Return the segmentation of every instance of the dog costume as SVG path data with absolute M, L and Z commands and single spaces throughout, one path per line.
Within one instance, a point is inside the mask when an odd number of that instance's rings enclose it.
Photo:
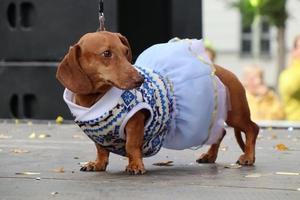
M 175 39 L 169 42 L 152 46 L 143 52 L 138 58 L 134 66 L 144 78 L 144 82 L 141 87 L 131 90 L 121 90 L 114 87 L 109 91 L 97 102 L 90 109 L 74 104 L 74 94 L 66 88 L 64 95 L 64 99 L 72 113 L 75 117 L 75 121 L 79 126 L 93 141 L 109 151 L 124 156 L 126 155 L 125 147 L 126 141 L 126 136 L 124 130 L 129 119 L 137 112 L 144 109 L 149 111 L 150 116 L 145 125 L 144 136 L 144 141 L 142 149 L 143 157 L 151 156 L 157 153 L 162 146 L 166 148 L 179 150 L 189 148 L 199 147 L 205 144 L 213 144 L 221 137 L 226 117 L 227 109 L 226 88 L 214 73 L 214 68 L 204 52 L 203 44 L 201 40 L 181 40 Z

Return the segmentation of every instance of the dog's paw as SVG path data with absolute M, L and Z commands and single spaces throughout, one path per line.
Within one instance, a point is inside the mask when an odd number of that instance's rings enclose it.
M 107 162 L 91 161 L 81 167 L 80 171 L 105 171 L 108 164 L 108 162 Z
M 215 161 L 217 157 L 215 155 L 207 154 L 209 153 L 204 153 L 195 161 L 198 163 L 215 163 Z
M 236 163 L 244 166 L 251 166 L 253 165 L 255 161 L 255 157 L 244 154 L 242 155 L 241 155 Z
M 144 167 L 143 163 L 141 163 L 131 162 L 126 168 L 126 172 L 132 175 L 141 175 L 145 173 L 146 171 Z

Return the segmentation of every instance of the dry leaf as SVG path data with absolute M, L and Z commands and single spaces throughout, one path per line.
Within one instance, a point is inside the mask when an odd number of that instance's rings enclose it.
M 18 175 L 38 175 L 41 173 L 37 172 L 18 172 L 14 174 Z
M 255 173 L 247 175 L 244 177 L 249 178 L 257 178 L 261 177 L 261 174 L 257 173 Z
M 36 137 L 36 133 L 35 132 L 31 133 L 28 137 L 30 139 L 35 139 Z
M 290 172 L 276 172 L 277 175 L 281 175 L 294 176 L 299 176 L 300 174 L 300 173 Z
M 153 163 L 153 165 L 158 166 L 173 166 L 172 162 L 173 164 L 173 161 L 167 161 L 163 162 Z
M 64 173 L 65 172 L 64 167 L 62 167 L 52 170 L 57 173 Z
M 241 165 L 234 163 L 233 164 L 227 165 L 223 168 L 233 169 L 237 169 L 243 167 Z
M 11 152 L 18 154 L 27 153 L 31 152 L 30 151 L 22 149 L 13 149 Z
M 58 194 L 58 192 L 51 192 L 50 194 L 53 196 Z
M 47 134 L 40 134 L 38 137 L 38 138 L 43 139 L 49 137 L 51 137 L 51 135 Z
M 276 145 L 276 149 L 279 151 L 285 151 L 289 150 L 287 146 L 281 143 Z
M 0 139 L 8 139 L 12 138 L 12 136 L 1 134 L 0 135 Z

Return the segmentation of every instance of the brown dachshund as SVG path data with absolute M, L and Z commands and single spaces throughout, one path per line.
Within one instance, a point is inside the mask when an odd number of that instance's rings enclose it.
M 143 83 L 144 79 L 139 73 L 131 64 L 132 55 L 130 47 L 126 38 L 120 34 L 102 31 L 104 32 L 89 33 L 83 36 L 69 51 L 60 64 L 57 71 L 57 79 L 67 88 L 75 94 L 74 102 L 83 107 L 90 107 L 100 100 L 113 86 L 123 90 L 128 90 L 139 87 Z M 259 130 L 258 126 L 250 120 L 250 113 L 245 94 L 245 90 L 236 76 L 227 70 L 219 66 L 216 66 L 216 74 L 223 83 L 229 89 L 231 108 L 228 112 L 226 123 L 234 129 L 237 140 L 244 154 L 240 156 L 237 162 L 242 165 L 252 165 L 255 161 L 255 146 L 256 140 Z M 144 131 L 144 127 L 149 114 L 142 109 L 132 116 L 125 126 L 126 142 L 125 148 L 129 163 L 125 170 L 131 174 L 141 174 L 145 173 L 141 148 L 143 143 Z M 97 157 L 95 161 L 91 161 L 81 168 L 84 171 L 105 171 L 108 164 L 109 156 L 109 151 L 96 143 L 97 153 Z M 223 137 L 217 143 L 212 145 L 207 153 L 201 155 L 197 162 L 202 163 L 212 163 L 216 160 L 219 146 L 225 134 L 224 129 Z M 240 132 L 244 132 L 246 136 L 244 144 Z

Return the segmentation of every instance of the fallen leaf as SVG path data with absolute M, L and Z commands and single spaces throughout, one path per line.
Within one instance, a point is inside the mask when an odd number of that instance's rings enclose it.
M 62 124 L 64 120 L 62 116 L 58 116 L 56 119 L 56 123 L 58 124 Z
M 30 139 L 35 139 L 36 137 L 36 133 L 35 132 L 31 133 L 28 137 Z
M 58 192 L 51 192 L 50 194 L 53 196 L 58 194 Z
M 287 146 L 281 143 L 276 145 L 276 149 L 279 151 L 285 151 L 289 150 Z
M 37 172 L 18 172 L 14 174 L 18 175 L 38 175 L 41 173 Z
M 27 153 L 31 152 L 30 151 L 22 149 L 13 149 L 11 152 L 18 154 Z
M 153 165 L 158 166 L 173 166 L 172 162 L 173 164 L 173 161 L 164 161 L 166 162 L 161 162 L 153 163 Z
M 261 177 L 261 174 L 257 173 L 255 173 L 247 175 L 244 177 L 249 178 L 257 178 Z
M 38 138 L 43 139 L 49 137 L 51 137 L 51 135 L 47 134 L 40 134 L 38 137 Z
M 243 167 L 241 165 L 234 163 L 233 164 L 227 165 L 223 168 L 233 169 L 237 169 Z
M 64 167 L 62 167 L 52 170 L 57 173 L 64 173 L 65 172 Z
M 277 175 L 281 175 L 294 176 L 299 176 L 300 174 L 300 173 L 290 172 L 276 172 Z
M 0 139 L 8 139 L 12 138 L 12 136 L 1 134 L 0 135 Z

